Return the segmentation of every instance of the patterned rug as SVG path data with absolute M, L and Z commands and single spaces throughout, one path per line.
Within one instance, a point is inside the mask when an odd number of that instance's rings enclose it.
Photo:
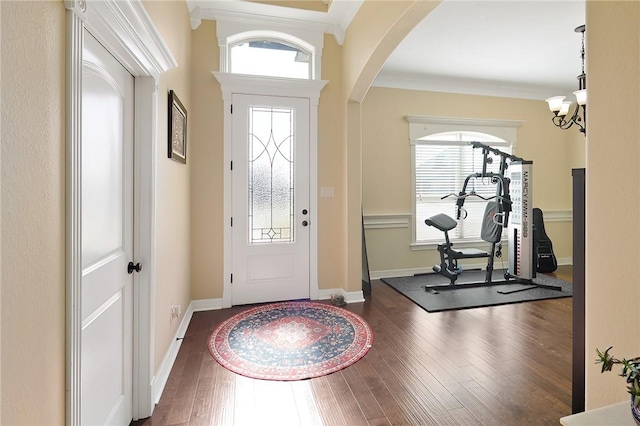
M 354 363 L 363 357 L 372 345 L 372 331 L 364 319 L 357 315 L 341 308 L 326 304 L 298 301 L 268 304 L 244 311 L 228 319 L 215 329 L 209 339 L 209 349 L 213 357 L 224 367 L 243 376 L 260 379 L 285 381 L 306 379 L 333 373 Z

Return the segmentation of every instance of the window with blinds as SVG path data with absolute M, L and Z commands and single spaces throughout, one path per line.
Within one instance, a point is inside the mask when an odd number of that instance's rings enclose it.
M 416 243 L 439 243 L 443 241 L 442 232 L 425 224 L 425 219 L 439 213 L 444 213 L 455 218 L 456 200 L 454 196 L 442 199 L 446 195 L 460 193 L 467 175 L 482 171 L 483 159 L 482 150 L 473 148 L 468 142 L 475 141 L 497 148 L 506 153 L 511 153 L 511 144 L 497 137 L 482 133 L 461 131 L 434 134 L 416 140 L 414 146 L 415 219 Z M 458 226 L 450 232 L 450 239 L 460 241 L 480 241 L 480 229 L 486 201 L 476 197 L 469 197 L 465 200 L 464 208 L 468 213 L 466 219 L 458 221 Z M 485 198 L 496 195 L 497 186 L 486 179 L 470 179 L 466 192 L 474 191 Z M 488 172 L 499 172 L 500 158 L 494 156 L 494 162 L 486 167 Z

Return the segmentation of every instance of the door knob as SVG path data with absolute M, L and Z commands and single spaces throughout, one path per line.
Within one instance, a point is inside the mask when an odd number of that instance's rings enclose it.
M 303 215 L 307 215 L 308 213 L 307 209 L 303 209 L 302 212 Z
M 133 262 L 129 262 L 127 269 L 129 275 L 133 273 L 133 271 L 140 272 L 142 267 L 141 268 L 141 263 L 138 263 L 134 265 Z
M 306 220 L 302 222 L 302 226 L 306 227 L 307 225 L 308 227 L 308 223 Z

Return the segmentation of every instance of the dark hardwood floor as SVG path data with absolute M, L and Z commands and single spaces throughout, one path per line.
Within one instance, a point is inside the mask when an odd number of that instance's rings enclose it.
M 372 295 L 364 303 L 350 304 L 346 308 L 365 317 L 374 331 L 374 345 L 365 357 L 352 366 L 327 376 L 296 382 L 275 382 L 250 379 L 232 373 L 219 365 L 208 352 L 207 337 L 218 324 L 247 307 L 195 313 L 160 401 L 151 418 L 134 422 L 134 425 L 486 425 L 558 425 L 560 417 L 571 414 L 571 394 L 572 304 L 569 298 L 438 313 L 428 313 L 382 282 L 373 280 Z M 571 266 L 561 266 L 554 276 L 568 281 L 572 279 Z

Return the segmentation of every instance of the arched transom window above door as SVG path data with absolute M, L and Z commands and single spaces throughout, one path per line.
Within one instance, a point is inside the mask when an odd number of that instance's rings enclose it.
M 321 60 L 323 44 L 323 33 L 319 31 L 306 31 L 298 29 L 278 27 L 263 23 L 258 30 L 255 24 L 241 23 L 221 20 L 217 22 L 217 34 L 220 51 L 220 72 L 234 74 L 266 76 L 312 80 L 320 80 Z
M 242 40 L 229 47 L 229 73 L 268 76 L 307 79 L 312 79 L 313 74 L 312 61 L 313 55 L 308 49 L 279 40 L 274 40 L 263 38 Z

